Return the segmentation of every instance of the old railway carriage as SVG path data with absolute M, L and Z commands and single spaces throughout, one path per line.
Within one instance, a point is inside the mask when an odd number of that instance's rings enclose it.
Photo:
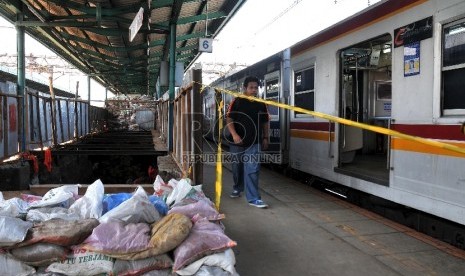
M 291 47 L 291 98 L 294 105 L 372 125 L 381 126 L 416 136 L 430 138 L 464 147 L 465 136 L 461 129 L 465 119 L 465 0 L 406 0 L 402 1 L 383 1 Z M 334 182 L 465 225 L 465 155 L 450 151 L 329 122 L 318 118 L 291 112 L 290 117 L 290 167 Z
M 241 82 L 246 75 L 254 74 L 262 79 L 261 96 L 265 98 L 363 123 L 392 129 L 403 133 L 449 143 L 465 148 L 465 135 L 462 130 L 465 119 L 465 0 L 389 0 L 380 2 L 296 44 L 233 75 L 221 78 L 211 85 L 240 92 Z M 465 222 L 465 154 L 459 153 L 348 126 L 300 113 L 270 108 L 272 115 L 272 141 L 283 156 L 281 163 L 293 169 L 370 195 L 409 207 L 452 222 L 463 233 Z M 434 217 L 423 220 L 406 216 L 405 220 L 412 225 L 434 235 L 440 235 Z M 449 233 L 456 244 L 465 245 L 465 239 L 458 234 Z M 227 107 L 231 97 L 223 95 Z

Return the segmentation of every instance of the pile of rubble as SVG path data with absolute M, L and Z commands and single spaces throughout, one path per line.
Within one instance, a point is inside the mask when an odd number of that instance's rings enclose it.
M 113 117 L 113 119 L 109 121 L 109 128 L 113 130 L 125 130 L 136 131 L 140 130 L 138 125 L 136 122 L 136 114 L 137 110 L 156 110 L 157 101 L 153 97 L 145 95 L 137 96 L 118 95 L 114 97 L 106 100 L 106 108 Z
M 98 180 L 88 187 L 84 196 L 78 197 L 78 185 L 65 185 L 48 191 L 43 197 L 24 194 L 20 197 L 4 200 L 0 191 L 0 275 L 147 275 L 238 275 L 234 268 L 235 258 L 232 248 L 237 244 L 226 235 L 221 220 L 225 217 L 218 212 L 214 205 L 203 193 L 200 185 L 192 186 L 189 179 L 171 180 L 166 183 L 158 175 L 154 183 L 154 194 L 150 195 L 140 186 L 132 193 L 105 194 L 102 182 Z

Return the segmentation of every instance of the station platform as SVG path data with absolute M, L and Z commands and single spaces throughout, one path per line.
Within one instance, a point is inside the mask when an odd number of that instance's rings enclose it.
M 238 198 L 229 198 L 233 185 L 231 170 L 223 165 L 223 191 L 221 199 L 220 212 L 227 216 L 224 220 L 225 232 L 229 237 L 237 242 L 237 246 L 233 248 L 236 256 L 236 269 L 241 276 L 254 275 L 425 275 L 464 275 L 465 267 L 465 251 L 430 237 L 351 204 L 341 199 L 325 193 L 262 166 L 260 174 L 260 187 L 262 198 L 270 207 L 266 209 L 261 209 L 248 205 L 244 194 Z M 210 198 L 214 198 L 215 168 L 214 164 L 205 164 L 203 190 Z

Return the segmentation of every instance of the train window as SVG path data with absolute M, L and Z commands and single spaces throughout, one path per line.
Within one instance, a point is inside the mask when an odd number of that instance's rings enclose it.
M 274 79 L 276 80 L 271 80 L 266 82 L 266 97 L 268 98 L 277 97 L 279 93 L 279 83 L 278 79 Z
M 392 92 L 391 83 L 385 82 L 387 83 L 382 82 L 378 82 L 377 84 L 376 82 L 376 96 L 377 100 L 391 100 L 392 96 Z
M 310 110 L 314 110 L 314 66 L 300 71 L 296 71 L 294 75 L 294 106 L 295 106 Z M 295 117 L 307 116 L 299 112 L 295 112 Z
M 463 77 L 465 74 L 465 19 L 464 19 L 450 23 L 444 26 L 443 31 L 442 75 L 443 111 L 444 115 L 465 115 L 465 90 L 465 80 Z
M 278 102 L 279 92 L 279 81 L 278 79 L 274 79 L 272 80 L 268 80 L 267 79 L 265 88 L 266 90 L 266 99 L 269 100 Z M 275 116 L 279 115 L 279 108 L 275 106 L 269 105 L 268 106 L 268 111 L 271 116 L 275 115 Z

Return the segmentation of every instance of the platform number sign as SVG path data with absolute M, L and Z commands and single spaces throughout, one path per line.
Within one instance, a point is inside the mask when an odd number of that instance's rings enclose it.
M 211 53 L 212 51 L 212 45 L 213 39 L 209 38 L 200 38 L 199 41 L 199 47 L 198 51 L 201 52 L 206 52 Z

